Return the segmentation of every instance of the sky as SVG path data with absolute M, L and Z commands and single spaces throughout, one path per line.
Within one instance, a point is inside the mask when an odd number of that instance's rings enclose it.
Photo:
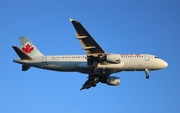
M 180 81 L 179 66 L 180 62 L 179 58 L 180 54 L 180 1 L 178 0 L 102 0 L 90 0 L 88 1 L 66 0 L 0 0 L 0 37 L 1 41 L 0 48 L 1 52 L 0 79 L 0 113 L 87 113 L 135 113 L 180 113 Z M 75 36 L 75 30 L 69 20 L 69 18 L 79 20 L 103 49 L 107 52 L 124 54 L 125 53 L 144 53 L 156 55 L 168 62 L 169 66 L 165 69 L 149 72 L 150 78 L 147 80 L 144 72 L 122 72 L 111 75 L 120 77 L 121 81 L 120 86 L 110 86 L 99 83 L 96 88 L 91 88 L 87 90 L 78 91 L 87 79 L 87 75 L 76 72 L 57 72 L 31 68 L 25 72 L 21 72 L 21 65 L 11 62 L 18 56 L 10 46 L 15 45 L 19 46 L 19 36 L 25 36 L 29 38 L 43 54 L 48 55 L 75 54 L 85 54 L 80 43 Z

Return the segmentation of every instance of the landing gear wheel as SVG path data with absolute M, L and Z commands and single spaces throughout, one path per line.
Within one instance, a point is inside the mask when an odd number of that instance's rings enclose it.
M 95 87 L 96 87 L 97 82 L 95 81 L 93 81 L 92 86 Z
M 145 69 L 146 79 L 149 79 L 148 69 Z
M 147 79 L 149 79 L 149 75 L 147 73 L 146 78 Z
M 97 84 L 99 80 L 100 79 L 96 77 L 96 79 L 95 77 L 93 83 L 92 81 L 92 86 L 95 87 L 96 87 Z

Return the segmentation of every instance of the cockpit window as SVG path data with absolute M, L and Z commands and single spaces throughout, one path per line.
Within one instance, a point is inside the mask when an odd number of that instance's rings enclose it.
M 157 58 L 160 59 L 158 58 L 160 57 L 156 56 L 153 58 Z

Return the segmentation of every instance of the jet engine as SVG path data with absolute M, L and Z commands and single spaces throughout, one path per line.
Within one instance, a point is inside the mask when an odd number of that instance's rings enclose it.
M 106 82 L 102 82 L 105 83 L 108 85 L 114 86 L 118 86 L 120 83 L 120 78 L 118 77 L 113 76 L 109 76 L 109 78 L 108 76 Z
M 101 57 L 100 58 L 101 61 L 107 61 L 109 63 L 113 63 L 117 64 L 121 63 L 121 56 L 118 54 L 107 54 Z

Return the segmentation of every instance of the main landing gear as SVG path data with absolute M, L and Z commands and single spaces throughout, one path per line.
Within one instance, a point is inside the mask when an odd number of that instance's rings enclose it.
M 148 69 L 145 69 L 146 79 L 149 79 Z
M 93 79 L 95 80 L 92 82 L 92 86 L 95 87 L 96 87 L 97 82 L 98 84 L 99 78 L 97 77 Z
M 97 66 L 92 66 L 90 70 L 90 72 L 95 73 L 97 69 Z

